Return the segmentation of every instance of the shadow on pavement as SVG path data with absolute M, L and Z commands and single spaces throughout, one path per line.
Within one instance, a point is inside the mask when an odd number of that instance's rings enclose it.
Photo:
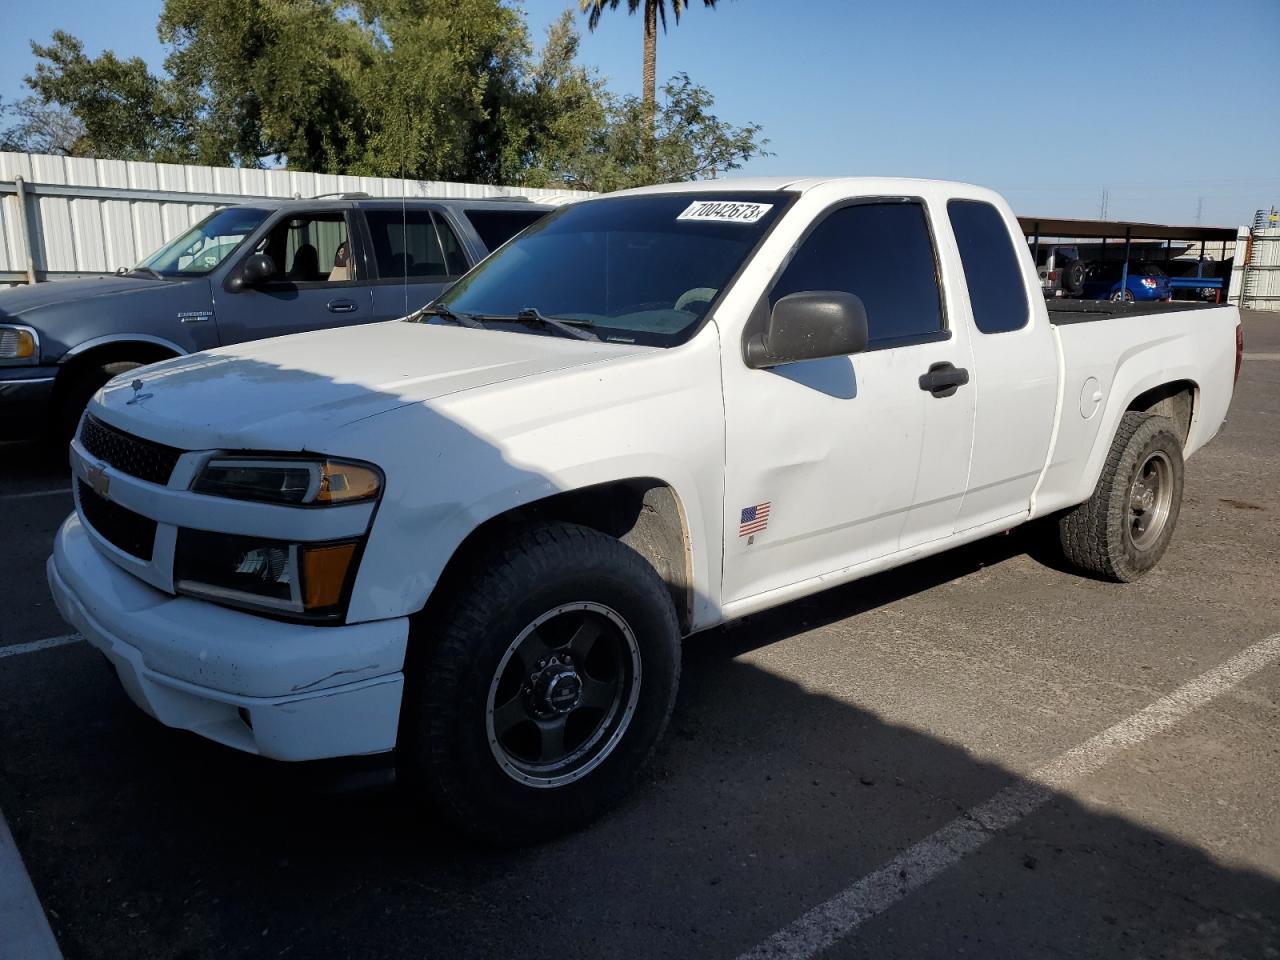
M 475 849 L 438 827 L 430 811 L 399 790 L 340 797 L 319 794 L 296 772 L 160 727 L 134 710 L 98 656 L 83 646 L 51 652 L 61 668 L 33 685 L 0 675 L 0 709 L 8 734 L 0 745 L 6 812 L 67 957 L 733 957 L 1018 778 L 957 747 L 796 685 L 739 658 L 747 651 L 915 592 L 1019 550 L 1015 539 L 1002 538 L 966 549 L 950 565 L 919 563 L 698 637 L 686 650 L 684 692 L 669 735 L 645 781 L 626 804 L 590 828 L 543 846 L 508 852 Z M 1221 865 L 1198 849 L 1061 796 L 834 948 L 831 955 L 925 957 L 970 952 L 989 957 L 1263 957 L 1280 945 L 1278 880 Z M 51 713 L 49 724 L 23 724 L 36 713 Z

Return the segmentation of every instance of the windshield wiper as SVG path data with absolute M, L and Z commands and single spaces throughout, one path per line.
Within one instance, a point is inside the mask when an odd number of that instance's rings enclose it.
M 528 324 L 539 324 L 546 328 L 555 330 L 565 336 L 581 340 L 599 341 L 601 339 L 587 328 L 594 326 L 591 321 L 580 319 L 562 319 L 543 315 L 537 308 L 527 307 L 518 312 L 514 317 L 490 317 L 494 320 L 512 321 Z
M 466 327 L 476 329 L 484 329 L 484 324 L 471 315 L 457 313 L 449 309 L 447 305 L 441 302 L 434 302 L 421 308 L 408 316 L 406 320 L 416 320 L 429 313 L 444 320 Z

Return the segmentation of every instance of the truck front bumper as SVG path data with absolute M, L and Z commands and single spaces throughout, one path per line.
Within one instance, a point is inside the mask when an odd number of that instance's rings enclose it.
M 175 597 L 146 585 L 101 555 L 74 514 L 60 528 L 47 567 L 50 588 L 61 615 L 111 661 L 127 694 L 139 708 L 168 726 L 188 730 L 238 749 L 279 760 L 298 761 L 379 753 L 392 750 L 396 744 L 408 626 L 406 618 L 335 627 L 313 626 L 270 620 L 187 597 Z
M 0 367 L 0 441 L 41 439 L 48 433 L 50 407 L 57 367 Z

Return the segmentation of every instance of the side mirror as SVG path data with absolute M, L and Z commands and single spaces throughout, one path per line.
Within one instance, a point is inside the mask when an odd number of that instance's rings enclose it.
M 246 288 L 253 288 L 261 285 L 275 278 L 277 272 L 275 264 L 271 257 L 263 253 L 255 253 L 246 259 L 237 272 L 229 279 L 227 286 L 231 291 L 236 292 Z
M 807 291 L 785 295 L 774 304 L 765 331 L 749 337 L 744 343 L 744 359 L 748 368 L 763 369 L 799 361 L 846 355 L 861 352 L 868 344 L 868 325 L 864 303 L 856 295 L 837 291 Z

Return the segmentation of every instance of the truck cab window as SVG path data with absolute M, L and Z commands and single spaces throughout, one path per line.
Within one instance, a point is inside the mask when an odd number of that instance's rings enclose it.
M 987 203 L 968 200 L 953 200 L 948 203 L 948 213 L 962 261 L 975 325 L 984 335 L 1007 332 L 1023 328 L 1029 319 L 1030 309 L 1017 256 L 1009 230 L 995 207 Z
M 867 312 L 870 346 L 889 346 L 938 334 L 944 329 L 942 309 L 933 244 L 922 204 L 915 202 L 860 203 L 834 211 L 813 230 L 800 246 L 769 294 L 770 307 L 784 295 L 809 290 L 831 290 L 852 293 L 862 300 Z

